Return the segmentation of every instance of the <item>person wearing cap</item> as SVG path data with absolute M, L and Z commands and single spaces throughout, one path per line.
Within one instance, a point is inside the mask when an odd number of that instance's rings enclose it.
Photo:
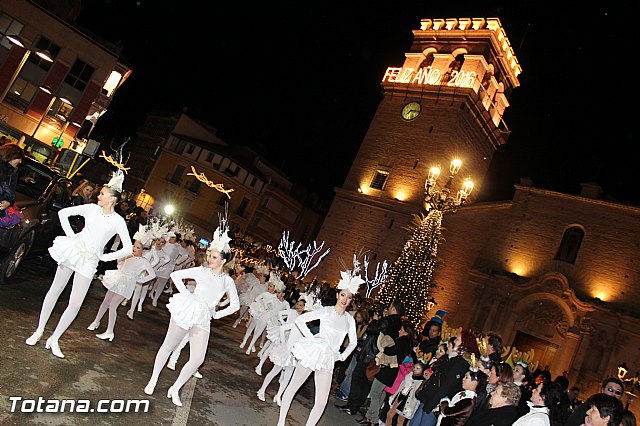
M 438 310 L 434 316 L 426 323 L 422 331 L 423 340 L 418 345 L 416 352 L 418 359 L 427 364 L 429 363 L 430 359 L 434 356 L 440 342 L 440 338 L 442 329 L 443 319 L 448 312 L 444 310 Z

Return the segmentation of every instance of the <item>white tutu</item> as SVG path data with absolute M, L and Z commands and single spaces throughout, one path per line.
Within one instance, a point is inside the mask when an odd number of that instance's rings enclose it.
M 317 335 L 311 338 L 303 337 L 291 346 L 291 351 L 297 360 L 301 365 L 314 371 L 323 369 L 328 370 L 332 370 L 339 354 L 332 349 L 329 342 Z
M 280 342 L 280 333 L 279 328 L 281 327 L 277 324 L 273 325 L 274 324 L 267 323 L 266 332 L 266 336 L 268 340 L 274 343 L 276 343 Z
M 268 355 L 273 364 L 285 368 L 291 366 L 295 366 L 296 361 L 291 352 L 287 343 L 285 342 L 280 342 L 273 345 Z
M 210 310 L 206 302 L 196 295 L 192 293 L 178 293 L 171 297 L 167 306 L 175 323 L 180 327 L 187 330 L 194 326 L 208 329 L 210 327 L 211 315 Z
M 57 236 L 54 240 L 53 244 L 48 250 L 51 256 L 57 263 L 68 267 L 74 271 L 79 273 L 85 277 L 92 278 L 96 271 L 99 259 L 99 254 L 87 247 L 82 239 L 65 236 Z
M 111 291 L 128 299 L 132 297 L 136 281 L 133 275 L 125 273 L 120 270 L 106 270 L 102 279 L 103 286 Z

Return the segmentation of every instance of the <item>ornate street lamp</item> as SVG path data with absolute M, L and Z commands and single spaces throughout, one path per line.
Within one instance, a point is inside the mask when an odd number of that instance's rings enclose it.
M 451 163 L 449 169 L 449 176 L 447 181 L 444 186 L 439 189 L 437 187 L 438 179 L 441 172 L 439 167 L 432 167 L 429 171 L 428 176 L 425 182 L 425 207 L 428 212 L 434 209 L 443 212 L 456 209 L 464 203 L 472 191 L 474 186 L 473 182 L 468 178 L 465 179 L 461 188 L 456 192 L 452 193 L 453 182 L 462 165 L 461 159 L 454 159 Z

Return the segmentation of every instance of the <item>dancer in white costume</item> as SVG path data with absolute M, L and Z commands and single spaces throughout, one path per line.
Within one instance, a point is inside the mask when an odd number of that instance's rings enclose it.
M 289 316 L 293 316 L 292 322 L 297 315 L 292 315 L 298 308 L 297 304 L 302 304 L 299 308 L 298 314 L 302 313 L 304 309 L 304 304 L 299 302 L 293 307 L 296 309 L 290 309 L 289 302 L 284 299 L 284 283 L 280 286 L 276 285 L 276 296 L 278 300 L 272 311 L 265 313 L 263 317 L 266 323 L 266 329 L 262 337 L 266 337 L 266 343 L 263 344 L 261 350 L 258 354 L 260 361 L 255 370 L 258 375 L 261 375 L 261 369 L 274 343 L 280 342 L 280 334 L 279 329 Z
M 359 285 L 365 281 L 359 276 L 352 276 L 351 271 L 341 272 L 342 278 L 337 287 L 339 291 L 336 305 L 332 307 L 324 307 L 301 315 L 296 318 L 295 323 L 305 336 L 291 346 L 291 351 L 296 359 L 296 366 L 290 382 L 282 396 L 278 426 L 285 426 L 285 421 L 291 404 L 296 393 L 312 372 L 314 373 L 315 389 L 315 401 L 305 426 L 315 426 L 325 410 L 331 387 L 334 362 L 345 360 L 356 347 L 357 341 L 355 320 L 346 310 L 358 289 Z M 313 335 L 306 323 L 320 319 L 319 333 Z M 349 344 L 340 354 L 339 349 L 347 334 L 349 338 Z
M 156 274 L 156 280 L 158 276 L 158 269 L 169 262 L 169 258 L 162 249 L 162 248 L 166 242 L 164 238 L 160 237 L 154 239 L 151 243 L 151 248 L 142 254 L 143 257 L 148 260 Z M 137 283 L 136 287 L 133 291 L 133 295 L 131 299 L 131 304 L 126 316 L 133 320 L 133 312 L 138 304 L 138 312 L 142 312 L 142 307 L 150 287 L 152 286 L 154 281 L 152 280 L 142 283 Z
M 267 325 L 267 319 L 273 315 L 272 313 L 279 304 L 276 294 L 276 285 L 284 285 L 275 273 L 272 272 L 269 282 L 267 284 L 267 290 L 255 297 L 255 299 L 250 305 L 249 310 L 251 317 L 249 324 L 239 348 L 244 348 L 250 338 L 250 342 L 245 353 L 248 355 L 255 351 L 255 343 L 265 330 Z
M 169 262 L 157 268 L 156 273 L 157 277 L 153 285 L 151 292 L 152 302 L 152 306 L 156 307 L 159 299 L 170 277 L 170 275 L 174 270 L 176 261 L 179 255 L 178 249 L 179 245 L 176 241 L 176 237 L 175 233 L 170 231 L 169 233 L 162 236 L 166 241 L 162 250 L 169 259 Z
M 182 406 L 178 393 L 181 388 L 203 362 L 206 354 L 210 333 L 211 319 L 219 319 L 231 314 L 239 309 L 239 301 L 233 280 L 224 270 L 224 266 L 233 256 L 229 246 L 228 228 L 224 219 L 214 233 L 211 245 L 207 253 L 207 267 L 202 266 L 176 271 L 170 275 L 179 292 L 170 299 L 167 307 L 171 314 L 171 318 L 165 339 L 156 356 L 151 379 L 143 391 L 149 395 L 153 394 L 160 373 L 172 352 L 181 342 L 186 334 L 189 334 L 190 354 L 189 361 L 183 366 L 177 379 L 169 389 L 167 396 L 171 398 L 175 405 Z M 226 293 L 230 301 L 229 306 L 217 312 L 216 307 Z M 183 280 L 190 279 L 196 281 L 196 288 L 192 294 L 186 287 Z
M 135 240 L 133 247 L 133 255 L 125 259 L 118 262 L 118 269 L 105 271 L 102 283 L 108 290 L 99 308 L 96 316 L 93 322 L 88 326 L 88 330 L 96 330 L 99 326 L 102 318 L 108 309 L 109 313 L 107 331 L 96 335 L 99 339 L 112 341 L 114 337 L 114 329 L 117 316 L 117 309 L 122 301 L 132 296 L 136 282 L 143 283 L 147 282 L 155 278 L 156 274 L 149 260 L 142 256 L 143 252 L 143 244 L 139 241 Z
M 236 328 L 242 319 L 247 319 L 247 327 L 251 318 L 249 311 L 249 307 L 256 297 L 268 289 L 265 284 L 269 274 L 269 268 L 265 265 L 254 265 L 253 271 L 243 276 L 244 279 L 247 286 L 246 289 L 240 298 L 240 308 L 238 317 L 234 323 L 232 328 Z
M 99 261 L 112 261 L 129 255 L 132 251 L 132 245 L 124 218 L 115 212 L 114 207 L 122 190 L 123 172 L 120 169 L 100 192 L 97 204 L 86 204 L 65 208 L 59 211 L 60 222 L 65 235 L 56 237 L 53 244 L 49 249 L 50 255 L 58 264 L 52 284 L 44 299 L 36 331 L 26 341 L 27 345 L 34 346 L 40 340 L 58 299 L 68 283 L 72 274 L 74 275 L 69 303 L 62 315 L 52 335 L 47 339 L 45 347 L 50 350 L 57 358 L 64 358 L 58 340 L 75 319 L 86 296 Z M 116 234 L 120 236 L 123 247 L 115 252 L 103 253 L 106 243 Z M 81 233 L 74 233 L 68 218 L 76 215 L 84 216 L 85 225 Z
M 277 375 L 281 373 L 279 388 L 273 401 L 280 405 L 280 398 L 290 379 L 294 369 L 295 359 L 290 351 L 290 345 L 296 342 L 303 337 L 301 333 L 295 324 L 295 319 L 306 310 L 308 310 L 304 298 L 301 298 L 296 304 L 294 309 L 279 312 L 280 321 L 281 325 L 278 328 L 278 340 L 273 343 L 261 359 L 260 363 L 256 369 L 257 374 L 261 374 L 261 367 L 267 357 L 272 361 L 273 366 L 270 372 L 266 375 L 260 388 L 257 392 L 257 396 L 261 401 L 265 401 L 265 393 L 268 386 Z M 313 307 L 309 303 L 308 308 Z

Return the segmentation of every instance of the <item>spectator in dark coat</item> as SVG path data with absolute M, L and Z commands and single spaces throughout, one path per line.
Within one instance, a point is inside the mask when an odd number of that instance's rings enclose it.
M 616 377 L 609 377 L 602 382 L 599 394 L 603 393 L 607 395 L 612 396 L 620 400 L 624 394 L 624 386 L 622 381 Z M 576 408 L 566 421 L 565 426 L 579 426 L 583 425 L 587 412 L 590 407 L 589 399 L 586 402 Z
M 441 335 L 443 320 L 444 316 L 449 312 L 442 310 L 438 310 L 434 316 L 426 323 L 422 331 L 423 340 L 418 345 L 416 352 L 418 360 L 428 364 L 432 357 L 434 356 L 439 344 L 441 340 Z
M 499 383 L 489 397 L 490 401 L 489 406 L 475 410 L 464 426 L 485 426 L 489 425 L 498 426 L 509 426 L 519 417 L 518 413 L 517 406 L 521 398 L 521 391 L 519 386 L 514 383 Z

